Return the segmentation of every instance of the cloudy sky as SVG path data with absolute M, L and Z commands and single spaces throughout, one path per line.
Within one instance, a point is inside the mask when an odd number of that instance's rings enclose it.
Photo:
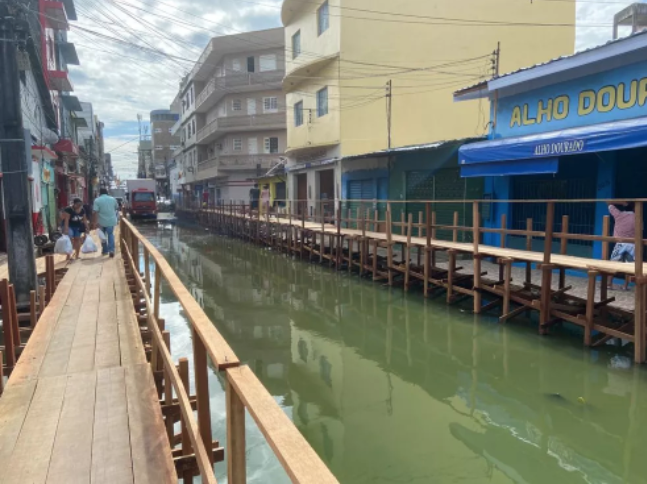
M 192 66 L 211 37 L 280 26 L 279 12 L 282 0 L 75 0 L 79 20 L 74 22 L 68 38 L 75 43 L 82 65 L 71 69 L 75 93 L 81 100 L 93 103 L 95 112 L 105 124 L 106 152 L 112 152 L 114 167 L 123 180 L 136 175 L 136 141 L 138 134 L 137 113 L 142 114 L 146 120 L 151 110 L 167 108 L 176 94 L 179 80 Z M 602 43 L 610 39 L 612 15 L 630 2 L 619 0 L 577 0 L 577 50 Z M 586 24 L 606 24 L 610 26 L 591 28 Z

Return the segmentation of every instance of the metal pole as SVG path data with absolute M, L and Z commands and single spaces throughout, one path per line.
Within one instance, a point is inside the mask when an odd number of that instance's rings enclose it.
M 1 142 L 8 139 L 25 139 L 25 132 L 23 128 L 20 91 L 16 54 L 16 42 L 0 42 L 0 159 L 2 163 L 3 177 L 2 181 L 4 210 L 6 219 L 9 277 L 15 288 L 18 307 L 29 305 L 31 291 L 37 288 L 36 265 L 33 244 L 33 231 L 31 214 L 30 187 L 28 180 L 26 150 L 26 142 Z M 10 14 L 6 3 L 0 3 L 0 39 L 14 39 L 16 35 L 14 28 L 17 19 Z

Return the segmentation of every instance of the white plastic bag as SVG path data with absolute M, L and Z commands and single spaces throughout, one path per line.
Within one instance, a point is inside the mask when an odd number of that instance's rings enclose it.
M 93 253 L 98 251 L 97 245 L 96 245 L 94 241 L 90 235 L 87 235 L 85 240 L 82 246 L 81 251 L 83 253 Z
M 56 242 L 54 249 L 54 252 L 58 254 L 68 254 L 66 255 L 72 254 L 73 250 L 73 246 L 71 241 L 68 235 L 62 235 Z
M 96 232 L 101 242 L 107 242 L 107 237 L 103 231 L 102 229 L 98 228 L 97 227 Z

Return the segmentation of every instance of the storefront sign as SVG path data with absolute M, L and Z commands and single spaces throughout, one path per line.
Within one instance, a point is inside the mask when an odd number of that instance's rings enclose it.
M 647 115 L 647 61 L 606 72 L 580 78 L 516 95 L 500 98 L 497 103 L 497 124 L 494 135 L 497 138 L 531 134 L 634 118 Z
M 545 143 L 536 145 L 534 151 L 534 156 L 546 156 L 561 155 L 581 153 L 581 152 L 585 151 L 585 140 L 569 140 L 567 141 L 563 141 L 551 143 Z

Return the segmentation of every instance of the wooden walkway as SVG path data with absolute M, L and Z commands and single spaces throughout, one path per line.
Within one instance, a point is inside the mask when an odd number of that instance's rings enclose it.
M 0 403 L 0 483 L 174 483 L 178 480 L 153 378 L 145 353 L 120 253 L 113 259 L 95 256 L 72 263 L 42 315 L 9 379 Z
M 472 226 L 458 226 L 458 212 L 454 212 L 452 225 L 439 225 L 430 202 L 425 202 L 425 212 L 418 213 L 418 222 L 414 224 L 412 212 L 395 223 L 392 218 L 391 202 L 386 202 L 386 218 L 358 209 L 356 216 L 342 208 L 343 200 L 327 217 L 322 209 L 308 217 L 290 213 L 261 217 L 247 206 L 233 204 L 198 210 L 180 210 L 186 216 L 193 216 L 202 224 L 255 243 L 270 246 L 296 256 L 372 277 L 374 281 L 387 281 L 389 285 L 402 284 L 406 290 L 415 284 L 421 284 L 425 298 L 444 294 L 449 305 L 472 297 L 475 314 L 501 308 L 500 323 L 524 314 L 538 313 L 539 333 L 547 334 L 551 326 L 566 321 L 584 328 L 584 345 L 598 346 L 615 337 L 634 343 L 634 360 L 641 363 L 647 361 L 647 265 L 641 262 L 647 240 L 643 240 L 643 201 L 635 201 L 635 237 L 631 239 L 617 238 L 608 236 L 609 216 L 605 217 L 602 236 L 568 233 L 569 217 L 564 215 L 559 226 L 555 221 L 555 200 L 532 202 L 546 204 L 545 231 L 534 231 L 532 218 L 527 220 L 526 230 L 510 230 L 504 213 L 498 228 L 481 227 L 481 209 L 490 202 L 473 200 Z M 608 282 L 618 275 L 636 282 L 634 310 L 612 306 L 616 298 L 608 295 Z M 567 255 L 568 241 L 601 242 L 602 260 Z M 637 263 L 612 262 L 608 260 L 609 243 L 634 243 Z M 566 284 L 566 270 L 584 272 L 587 278 L 586 297 L 569 293 L 573 287 Z M 525 265 L 525 277 L 521 280 L 512 280 L 512 264 Z M 512 235 L 526 241 L 526 250 L 508 247 L 507 241 Z M 483 235 L 498 234 L 500 247 L 482 243 Z M 499 269 L 488 274 L 481 265 L 486 259 L 497 265 Z M 541 284 L 533 284 L 532 277 L 533 265 L 541 272 Z M 532 251 L 533 239 L 542 240 L 543 252 Z M 437 236 L 439 229 L 449 233 L 451 240 L 443 240 Z M 471 263 L 467 271 L 459 262 L 470 259 Z M 459 233 L 463 233 L 470 242 L 459 242 Z M 556 290 L 552 283 L 554 275 L 558 277 Z M 556 254 L 553 242 L 558 242 Z M 440 253 L 447 262 L 439 260 Z

